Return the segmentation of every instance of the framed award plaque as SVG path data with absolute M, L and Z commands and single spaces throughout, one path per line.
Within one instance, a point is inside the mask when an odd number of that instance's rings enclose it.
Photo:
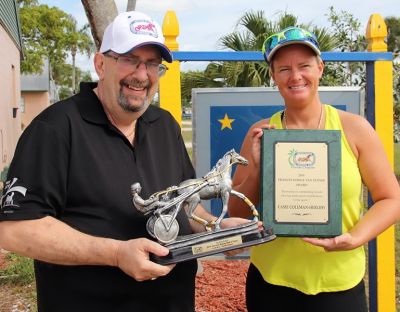
M 264 224 L 272 227 L 274 234 L 281 236 L 330 237 L 342 234 L 342 203 L 341 180 L 341 132 L 337 130 L 297 130 L 265 129 L 262 138 L 261 163 L 261 199 L 263 220 Z

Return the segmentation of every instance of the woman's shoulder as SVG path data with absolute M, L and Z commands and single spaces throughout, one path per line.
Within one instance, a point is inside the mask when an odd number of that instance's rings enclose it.
M 375 131 L 367 119 L 362 116 L 352 113 L 340 110 L 338 112 L 343 131 L 346 136 L 347 140 L 350 145 L 352 149 L 357 158 L 362 146 L 367 147 L 373 142 L 377 139 L 377 135 Z
M 338 114 L 343 127 L 343 128 L 347 128 L 354 129 L 352 128 L 359 129 L 360 127 L 365 128 L 365 127 L 370 128 L 371 126 L 367 119 L 362 116 L 349 112 L 338 109 L 337 110 Z

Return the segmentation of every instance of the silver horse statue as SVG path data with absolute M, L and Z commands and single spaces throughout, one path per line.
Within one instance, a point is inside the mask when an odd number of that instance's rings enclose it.
M 137 210 L 146 215 L 151 213 L 154 215 L 147 221 L 147 229 L 150 235 L 156 238 L 163 243 L 168 243 L 174 241 L 178 234 L 179 228 L 176 217 L 182 206 L 187 206 L 187 211 L 188 217 L 205 226 L 208 231 L 214 230 L 216 231 L 220 230 L 220 224 L 227 212 L 229 198 L 231 193 L 239 197 L 246 202 L 250 201 L 242 194 L 233 190 L 231 176 L 232 166 L 236 164 L 247 165 L 248 161 L 232 149 L 226 153 L 204 177 L 196 179 L 187 179 L 177 186 L 172 186 L 163 191 L 158 192 L 152 195 L 146 200 L 142 199 L 139 194 L 142 188 L 139 183 L 132 184 L 131 189 L 133 199 L 133 203 Z M 194 214 L 195 209 L 202 199 L 207 200 L 220 197 L 222 201 L 222 211 L 217 220 L 210 222 L 199 217 Z M 258 215 L 256 208 L 251 203 L 250 207 L 254 215 L 256 219 Z

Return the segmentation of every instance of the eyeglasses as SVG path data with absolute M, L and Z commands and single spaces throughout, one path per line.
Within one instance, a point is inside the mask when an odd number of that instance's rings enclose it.
M 132 71 L 136 71 L 139 66 L 143 63 L 145 65 L 147 72 L 154 75 L 158 75 L 158 77 L 162 77 L 166 72 L 169 68 L 163 64 L 160 64 L 156 62 L 144 61 L 140 60 L 139 58 L 129 57 L 121 55 L 116 56 L 111 54 L 103 54 L 107 57 L 109 57 L 117 61 L 118 64 L 124 68 Z
M 298 27 L 288 27 L 280 32 L 270 36 L 265 40 L 263 44 L 262 51 L 264 56 L 267 61 L 268 56 L 273 49 L 278 45 L 284 43 L 288 41 L 292 41 L 296 40 L 301 41 L 307 41 L 311 43 L 319 50 L 318 42 L 316 36 L 312 33 L 308 31 Z

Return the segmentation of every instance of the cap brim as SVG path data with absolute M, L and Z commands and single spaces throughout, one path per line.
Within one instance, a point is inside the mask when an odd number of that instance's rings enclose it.
M 152 45 L 157 47 L 161 53 L 162 58 L 167 62 L 170 63 L 174 62 L 173 61 L 173 57 L 172 53 L 165 45 L 158 42 L 147 42 L 137 45 L 131 49 L 130 50 L 130 51 L 139 47 L 145 46 L 148 45 Z
M 311 42 L 299 40 L 290 40 L 292 41 L 287 41 L 280 44 L 273 48 L 267 57 L 267 62 L 270 62 L 275 53 L 282 47 L 294 44 L 300 44 L 305 45 L 312 49 L 315 54 L 317 55 L 321 55 L 321 53 L 319 49 L 314 45 Z

